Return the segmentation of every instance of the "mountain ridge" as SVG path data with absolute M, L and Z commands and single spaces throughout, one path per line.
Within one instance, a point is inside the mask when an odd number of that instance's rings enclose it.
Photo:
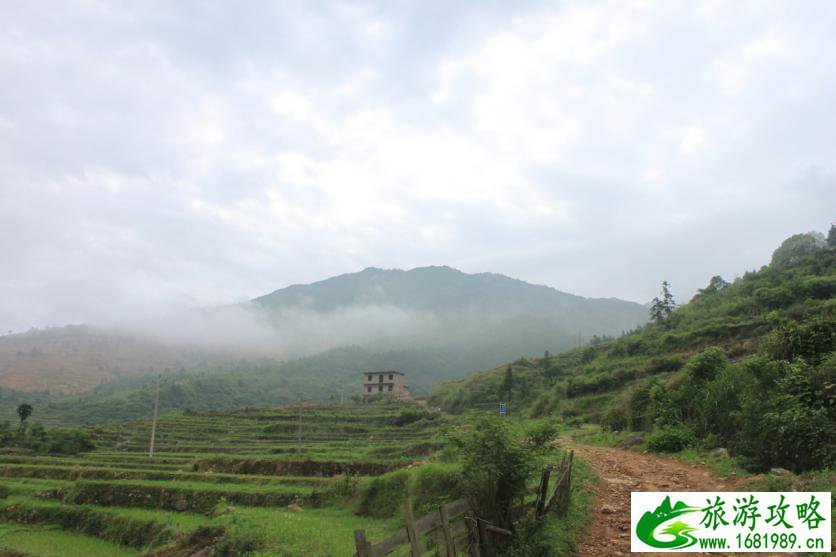
M 246 305 L 199 309 L 174 327 L 202 329 L 209 322 L 217 330 L 198 341 L 174 341 L 154 329 L 131 332 L 130 326 L 110 330 L 92 325 L 59 327 L 0 337 L 0 386 L 24 391 L 85 392 L 104 382 L 139 374 L 181 371 L 194 368 L 220 367 L 243 358 L 273 358 L 277 363 L 345 346 L 359 345 L 372 352 L 405 351 L 410 355 L 392 361 L 416 362 L 416 350 L 442 349 L 449 363 L 442 365 L 442 378 L 488 366 L 507 357 L 565 349 L 577 342 L 578 330 L 587 338 L 593 334 L 614 334 L 631 329 L 647 319 L 645 307 L 615 298 L 583 298 L 546 285 L 536 285 L 497 273 L 467 273 L 446 265 L 398 269 L 367 268 L 305 284 L 294 284 L 255 298 Z M 258 351 L 243 338 L 239 344 L 224 337 L 221 344 L 217 337 L 240 328 L 242 318 L 262 335 Z M 225 321 L 224 310 L 240 311 L 234 323 Z M 280 352 L 279 344 L 298 344 Z M 271 338 L 277 339 L 272 349 Z

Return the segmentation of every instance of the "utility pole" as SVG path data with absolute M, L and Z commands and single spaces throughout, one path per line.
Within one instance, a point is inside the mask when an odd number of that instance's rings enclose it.
M 297 453 L 301 455 L 302 451 L 302 402 L 300 399 L 299 406 L 298 417 L 297 440 Z
M 149 458 L 153 458 L 154 456 L 155 438 L 158 415 L 159 399 L 160 389 L 161 375 L 158 375 L 156 383 L 156 388 L 154 408 L 152 426 L 150 444 L 149 454 Z

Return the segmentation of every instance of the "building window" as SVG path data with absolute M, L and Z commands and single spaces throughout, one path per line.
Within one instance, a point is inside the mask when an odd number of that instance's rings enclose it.
M 370 393 L 372 391 L 372 387 L 370 386 L 368 386 L 367 391 L 368 392 Z
M 389 374 L 389 379 L 390 381 L 393 380 L 393 374 Z
M 384 376 L 385 375 L 381 374 L 379 376 L 379 382 L 383 382 L 384 378 Z
M 379 385 L 379 392 L 382 392 L 383 390 L 383 386 L 381 385 Z
M 373 379 L 372 380 L 372 375 L 370 375 L 368 376 L 368 380 L 370 383 Z
M 390 393 L 393 389 L 393 385 L 390 384 L 388 387 L 388 391 L 390 391 Z

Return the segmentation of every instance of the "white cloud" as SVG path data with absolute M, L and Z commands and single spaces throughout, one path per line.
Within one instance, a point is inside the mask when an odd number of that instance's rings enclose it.
M 777 243 L 792 232 L 827 226 L 833 214 L 835 61 L 834 4 L 772 1 L 704 3 L 585 1 L 489 4 L 445 3 L 443 20 L 433 2 L 261 6 L 245 4 L 216 9 L 157 2 L 116 10 L 106 5 L 53 5 L 54 24 L 23 4 L 8 14 L 0 42 L 0 243 L 7 271 L 1 274 L 0 329 L 88 319 L 94 306 L 120 308 L 126 299 L 187 300 L 197 305 L 257 295 L 289 283 L 309 281 L 371 265 L 387 268 L 446 263 L 470 271 L 497 271 L 587 295 L 649 299 L 664 276 L 687 292 L 717 273 L 731 275 L 764 262 Z

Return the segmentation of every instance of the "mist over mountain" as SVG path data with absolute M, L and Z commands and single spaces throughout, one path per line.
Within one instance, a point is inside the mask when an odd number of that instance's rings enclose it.
M 358 373 L 375 364 L 404 369 L 419 392 L 428 389 L 432 381 L 448 379 L 516 357 L 569 348 L 596 335 L 616 335 L 647 321 L 645 306 L 616 299 L 589 299 L 492 273 L 467 274 L 449 267 L 423 267 L 407 271 L 370 268 L 306 285 L 294 285 L 241 304 L 197 310 L 170 310 L 155 317 L 147 314 L 132 321 L 130 316 L 116 316 L 108 327 L 80 326 L 53 328 L 0 337 L 0 386 L 22 391 L 84 392 L 116 378 L 147 374 L 185 372 L 197 368 L 203 373 L 236 371 L 293 376 L 295 368 L 278 366 L 279 362 L 308 357 L 344 347 L 354 347 L 363 357 L 352 357 L 346 373 Z M 333 359 L 320 359 L 324 386 L 334 375 Z

